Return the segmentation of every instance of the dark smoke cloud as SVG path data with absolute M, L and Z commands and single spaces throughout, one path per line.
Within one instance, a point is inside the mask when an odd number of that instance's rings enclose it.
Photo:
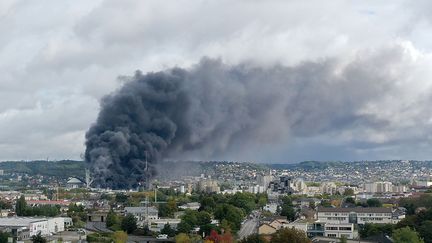
M 384 56 L 365 59 L 359 58 L 347 64 L 342 64 L 335 60 L 326 60 L 318 62 L 308 62 L 292 67 L 276 65 L 271 67 L 259 67 L 250 64 L 226 65 L 219 60 L 205 59 L 190 69 L 175 68 L 160 72 L 143 74 L 139 71 L 120 89 L 102 100 L 100 113 L 96 122 L 86 134 L 86 159 L 90 164 L 96 179 L 96 183 L 103 187 L 120 188 L 130 188 L 145 180 L 145 160 L 149 161 L 151 174 L 156 173 L 154 164 L 163 159 L 184 159 L 192 155 L 205 159 L 219 156 L 227 151 L 243 150 L 252 145 L 273 143 L 290 136 L 309 136 L 330 132 L 337 129 L 361 126 L 385 126 L 386 122 L 370 115 L 366 115 L 359 111 L 381 93 L 390 89 L 394 78 L 388 71 L 393 64 Z

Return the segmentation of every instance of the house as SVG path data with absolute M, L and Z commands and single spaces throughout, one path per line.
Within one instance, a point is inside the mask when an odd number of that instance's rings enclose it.
M 93 212 L 89 214 L 88 215 L 88 221 L 91 222 L 106 222 L 107 217 L 108 213 L 108 211 L 95 211 L 97 212 Z
M 314 207 L 318 206 L 321 202 L 321 200 L 316 198 L 302 198 L 298 199 L 292 201 L 293 205 L 302 207 L 310 207 L 310 205 L 313 205 Z
M 277 230 L 277 229 L 270 225 L 266 223 L 262 224 L 261 224 L 258 229 L 258 234 L 261 235 L 270 235 L 276 232 Z
M 268 224 L 270 225 L 278 230 L 279 229 L 283 228 L 290 222 L 285 218 L 283 219 L 276 219 L 274 220 L 270 223 Z

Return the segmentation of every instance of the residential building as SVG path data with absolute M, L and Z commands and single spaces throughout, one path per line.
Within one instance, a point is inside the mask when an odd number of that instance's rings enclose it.
M 322 184 L 321 182 L 320 188 L 320 192 L 323 194 L 328 194 L 332 195 L 336 193 L 337 189 L 337 187 L 335 183 L 333 182 L 323 182 Z
M 201 206 L 199 202 L 189 202 L 191 203 L 187 203 L 178 207 L 181 209 L 185 209 L 184 210 L 188 209 L 193 210 L 198 210 L 200 207 Z
M 158 209 L 154 207 L 151 207 L 141 206 L 139 207 L 125 207 L 124 209 L 124 213 L 125 215 L 130 214 L 134 215 L 137 220 L 138 225 L 142 226 L 147 222 L 145 221 L 159 219 L 158 214 Z
M 171 228 L 175 230 L 177 229 L 177 225 L 180 223 L 181 219 L 150 219 L 149 222 L 149 229 L 152 231 L 159 232 L 163 229 L 166 224 L 169 224 Z
M 198 187 L 197 189 L 202 192 L 213 193 L 218 193 L 220 192 L 220 188 L 216 180 L 206 179 L 205 179 L 198 182 Z
M 376 223 L 382 223 L 380 224 L 389 223 L 393 223 L 400 220 L 405 216 L 399 215 L 395 219 L 393 216 L 393 211 L 391 208 L 377 207 L 361 208 L 363 207 L 349 208 L 329 208 L 319 207 L 317 211 L 317 219 L 322 222 L 329 223 L 351 223 L 355 224 Z
M 58 217 L 48 218 L 26 217 L 8 217 L 6 218 L 0 218 L 0 229 L 5 232 L 10 232 L 16 239 L 21 240 L 29 239 L 31 237 L 40 233 L 45 237 L 51 233 L 56 233 L 61 232 L 65 230 L 65 225 L 71 225 L 71 219 L 69 218 Z

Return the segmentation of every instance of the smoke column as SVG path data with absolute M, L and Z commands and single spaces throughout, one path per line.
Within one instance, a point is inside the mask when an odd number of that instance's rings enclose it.
M 385 123 L 375 117 L 361 112 L 363 107 L 382 92 L 390 89 L 394 78 L 387 70 L 394 64 L 383 60 L 380 56 L 363 59 L 359 58 L 343 64 L 335 60 L 326 60 L 318 62 L 309 62 L 290 67 L 277 65 L 269 67 L 259 67 L 247 64 L 227 65 L 218 60 L 204 58 L 190 69 L 175 68 L 159 72 L 152 72 L 145 74 L 138 72 L 118 90 L 102 99 L 100 112 L 96 122 L 91 126 L 86 135 L 86 150 L 85 157 L 91 168 L 98 186 L 114 188 L 131 188 L 146 180 L 146 158 L 149 163 L 150 174 L 156 173 L 155 164 L 164 159 L 185 159 L 192 154 L 203 159 L 222 154 L 229 150 L 244 150 L 251 144 L 273 143 L 291 136 L 307 136 L 352 126 L 381 126 Z

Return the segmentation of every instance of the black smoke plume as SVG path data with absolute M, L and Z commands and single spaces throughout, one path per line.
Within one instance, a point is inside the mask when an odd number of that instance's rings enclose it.
M 360 112 L 361 108 L 375 96 L 388 89 L 393 77 L 386 72 L 388 64 L 379 58 L 365 60 L 359 59 L 343 65 L 334 60 L 304 63 L 293 67 L 287 67 L 278 65 L 270 67 L 259 67 L 249 64 L 227 65 L 218 60 L 204 59 L 198 64 L 189 69 L 174 68 L 165 71 L 143 74 L 139 71 L 117 91 L 102 99 L 100 113 L 95 124 L 90 128 L 86 135 L 86 161 L 90 163 L 97 185 L 113 188 L 130 188 L 148 180 L 150 176 L 156 173 L 155 164 L 164 159 L 185 159 L 191 155 L 204 159 L 222 155 L 228 151 L 233 153 L 247 149 L 250 144 L 270 143 L 289 136 L 308 136 L 353 126 L 372 125 L 379 126 L 381 121 Z M 150 167 L 146 174 L 146 159 Z

